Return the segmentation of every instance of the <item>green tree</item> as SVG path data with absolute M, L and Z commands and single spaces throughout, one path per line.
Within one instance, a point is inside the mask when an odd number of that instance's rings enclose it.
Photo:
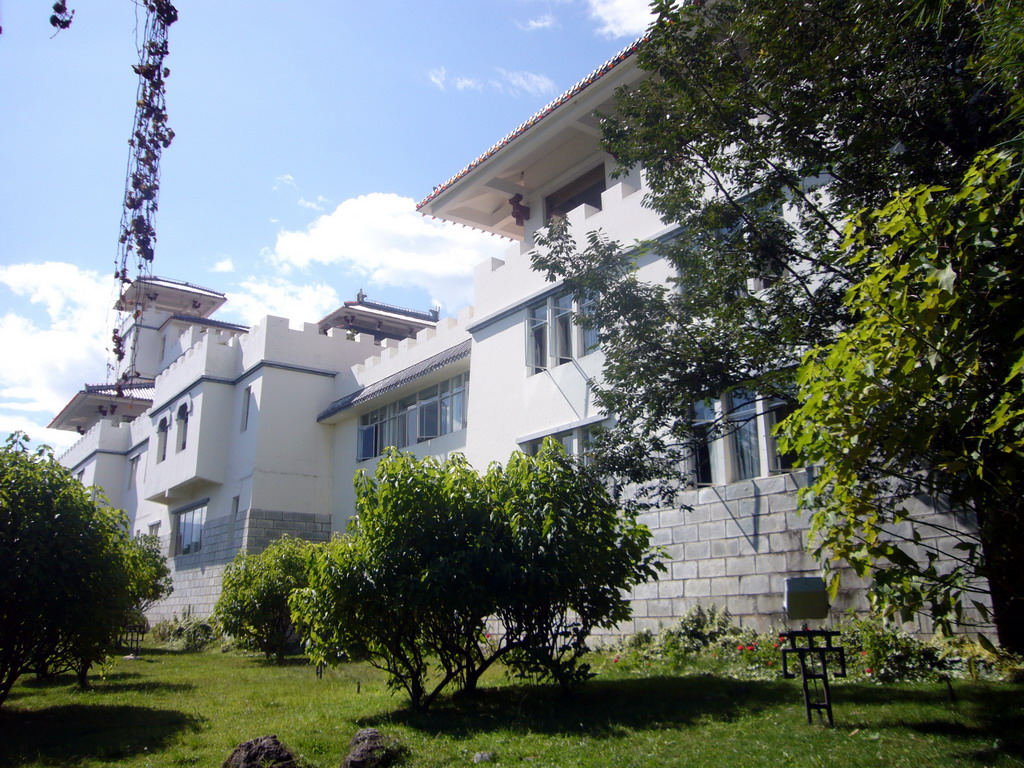
M 579 467 L 554 441 L 547 441 L 535 458 L 515 453 L 505 468 L 494 464 L 482 478 L 457 454 L 442 462 L 390 451 L 379 463 L 374 477 L 356 475 L 357 515 L 347 535 L 335 539 L 312 557 L 308 588 L 294 593 L 290 603 L 313 661 L 324 664 L 361 656 L 388 673 L 390 686 L 407 692 L 414 708 L 427 708 L 449 684 L 471 692 L 484 671 L 499 659 L 505 659 L 514 670 L 568 686 L 588 676 L 579 659 L 586 651 L 585 638 L 594 627 L 607 627 L 628 617 L 630 608 L 621 591 L 654 575 L 656 556 L 648 547 L 649 532 L 627 514 L 618 513 L 601 483 L 589 470 Z M 498 624 L 487 632 L 489 616 Z
M 917 23 L 911 0 L 816 0 L 796 5 L 767 0 L 720 0 L 709 3 L 654 2 L 657 19 L 636 57 L 651 77 L 618 98 L 615 113 L 603 119 L 605 146 L 623 168 L 644 167 L 651 188 L 646 203 L 679 228 L 671 241 L 628 250 L 596 233 L 572 233 L 554 226 L 535 257 L 535 266 L 596 305 L 586 322 L 595 323 L 606 358 L 597 400 L 618 421 L 597 440 L 596 455 L 602 469 L 633 481 L 667 481 L 660 488 L 668 494 L 679 488 L 680 467 L 702 443 L 738 426 L 732 413 L 695 432 L 692 406 L 736 387 L 774 400 L 794 401 L 794 369 L 805 349 L 830 343 L 852 320 L 842 298 L 867 267 L 844 259 L 841 244 L 843 223 L 856 209 L 882 207 L 898 190 L 917 184 L 955 185 L 979 150 L 1002 141 L 1013 132 L 1004 122 L 1008 102 L 999 85 L 969 68 L 981 49 L 978 18 L 969 2 L 950 2 L 941 22 Z M 644 283 L 636 278 L 636 264 L 653 252 L 666 260 L 676 274 L 668 286 Z
M 391 450 L 379 462 L 374 477 L 362 472 L 356 474 L 356 515 L 346 536 L 334 539 L 313 557 L 308 589 L 296 591 L 291 601 L 295 619 L 306 639 L 311 661 L 332 664 L 342 658 L 365 658 L 388 673 L 390 687 L 406 691 L 414 708 L 426 708 L 452 681 L 464 684 L 469 676 L 491 664 L 491 651 L 483 641 L 485 620 L 494 609 L 492 523 L 480 478 L 460 454 L 441 462 L 430 457 L 422 460 Z
M 83 685 L 90 665 L 105 658 L 134 605 L 136 593 L 128 560 L 130 544 L 124 512 L 103 506 L 56 461 L 47 447 L 30 452 L 26 435 L 15 432 L 0 451 L 0 705 L 4 701 L 16 679 L 27 671 L 54 672 L 74 669 Z
M 224 633 L 236 639 L 246 648 L 259 651 L 281 663 L 290 646 L 294 644 L 295 636 L 288 600 L 293 591 L 307 586 L 306 565 L 309 552 L 314 545 L 305 540 L 282 536 L 256 555 L 241 550 L 226 569 L 222 581 L 222 591 L 214 610 L 214 619 Z
M 596 473 L 568 454 L 558 442 L 548 438 L 535 457 L 515 452 L 504 467 L 492 466 L 485 477 L 492 517 L 497 521 L 495 562 L 502 568 L 494 583 L 499 590 L 494 611 L 502 634 L 499 648 L 508 667 L 522 675 L 559 684 L 565 690 L 589 677 L 589 666 L 580 660 L 588 651 L 586 641 L 595 628 L 609 628 L 630 618 L 631 607 L 624 594 L 630 587 L 656 577 L 661 553 L 651 549 L 649 530 L 637 523 L 634 515 L 621 511 Z
M 1024 506 L 1020 490 L 1024 469 L 1024 271 L 1020 258 L 1024 235 L 1024 198 L 1016 155 L 995 151 L 981 154 L 958 188 L 919 187 L 900 194 L 878 211 L 862 213 L 851 225 L 845 241 L 851 263 L 865 264 L 868 272 L 845 299 L 855 321 L 832 345 L 808 352 L 798 374 L 801 406 L 784 424 L 783 443 L 819 468 L 814 483 L 802 492 L 802 504 L 811 510 L 812 546 L 825 563 L 840 558 L 875 579 L 874 597 L 885 612 L 928 613 L 947 630 L 974 603 L 988 616 L 980 594 L 989 594 L 1000 644 L 1013 651 L 1024 652 L 1024 579 L 1016 561 L 1024 540 Z M 921 496 L 970 516 L 978 524 L 952 527 L 948 523 L 910 514 L 908 506 Z
M 128 553 L 132 576 L 135 612 L 141 617 L 158 602 L 173 593 L 173 582 L 166 558 L 163 554 L 158 536 L 152 534 L 139 536 L 131 540 Z

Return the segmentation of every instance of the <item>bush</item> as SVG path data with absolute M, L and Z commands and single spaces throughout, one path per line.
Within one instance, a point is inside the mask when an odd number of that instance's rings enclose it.
M 869 616 L 847 620 L 840 627 L 841 635 L 840 642 L 846 649 L 849 670 L 852 674 L 865 676 L 881 682 L 908 681 L 928 678 L 949 667 L 937 645 L 923 642 L 879 618 Z
M 407 691 L 415 708 L 426 708 L 449 683 L 472 691 L 483 672 L 500 657 L 517 673 L 570 686 L 589 675 L 580 658 L 586 651 L 585 638 L 594 627 L 608 627 L 629 617 L 629 606 L 622 591 L 654 575 L 656 558 L 648 549 L 649 533 L 630 516 L 619 514 L 601 482 L 549 440 L 535 458 L 515 453 L 505 468 L 495 464 L 482 478 L 457 454 L 442 462 L 389 451 L 379 463 L 373 479 L 361 472 L 356 478 L 357 514 L 347 534 L 313 554 L 308 587 L 292 593 L 292 615 L 305 637 L 311 662 L 336 663 L 344 658 L 363 657 L 388 673 L 390 686 Z M 484 624 L 490 615 L 502 622 L 500 631 L 488 639 Z
M 169 645 L 175 649 L 190 652 L 202 651 L 220 637 L 213 623 L 208 620 L 194 616 L 191 611 L 187 611 L 180 618 L 176 614 L 170 619 L 158 622 L 151 628 L 151 636 L 155 641 Z
M 131 547 L 125 513 L 102 506 L 95 496 L 54 459 L 49 448 L 29 451 L 27 435 L 15 432 L 0 451 L 0 657 L 0 706 L 17 678 L 28 670 L 49 674 L 73 669 L 84 686 L 89 666 L 102 661 L 115 646 L 120 629 L 128 619 L 135 602 L 135 588 L 129 563 Z
M 173 582 L 166 558 L 162 553 L 158 535 L 147 534 L 131 539 L 129 551 L 129 562 L 132 572 L 135 614 L 142 615 L 158 602 L 173 593 Z
M 215 608 L 213 618 L 222 631 L 236 640 L 242 648 L 262 652 L 267 658 L 282 662 L 286 652 L 298 648 L 288 602 L 291 591 L 307 586 L 306 565 L 312 543 L 304 540 L 283 536 L 258 554 L 239 552 L 225 571 L 222 582 L 222 591 Z

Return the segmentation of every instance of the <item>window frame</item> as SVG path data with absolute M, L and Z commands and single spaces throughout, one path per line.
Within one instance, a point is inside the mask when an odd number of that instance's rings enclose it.
M 202 550 L 203 531 L 205 527 L 209 498 L 181 509 L 171 512 L 173 535 L 174 556 L 194 555 Z
M 460 373 L 359 415 L 357 427 L 356 461 L 366 461 L 382 455 L 387 446 L 403 449 L 449 434 L 464 430 L 468 424 L 469 371 Z
M 693 428 L 693 441 L 688 470 L 690 481 L 697 487 L 721 486 L 800 469 L 791 460 L 785 461 L 778 452 L 777 443 L 771 433 L 775 423 L 782 418 L 776 413 L 791 407 L 780 399 L 771 399 L 740 387 L 734 387 L 722 394 L 720 398 L 707 400 L 703 412 L 696 405 L 691 407 L 691 424 Z M 698 432 L 701 428 L 705 430 L 704 443 Z
M 578 317 L 585 313 L 591 313 L 595 310 L 593 300 L 578 302 L 571 292 L 563 291 L 551 294 L 540 300 L 526 306 L 526 359 L 527 375 L 532 376 L 542 372 L 583 358 L 597 351 L 600 347 L 596 328 L 584 329 L 577 322 Z

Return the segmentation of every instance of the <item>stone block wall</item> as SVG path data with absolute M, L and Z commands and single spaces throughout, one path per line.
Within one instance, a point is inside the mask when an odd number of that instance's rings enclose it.
M 634 617 L 610 631 L 597 633 L 601 639 L 669 626 L 694 605 L 716 605 L 729 611 L 736 622 L 760 632 L 793 627 L 784 614 L 785 581 L 789 578 L 820 575 L 820 567 L 806 550 L 807 518 L 797 514 L 797 490 L 808 483 L 808 473 L 798 472 L 685 492 L 679 501 L 688 508 L 663 509 L 640 515 L 640 521 L 652 531 L 652 544 L 663 548 L 665 571 L 658 580 L 635 586 L 630 596 Z M 948 532 L 972 530 L 973 521 L 934 507 L 929 499 L 916 499 L 907 503 L 924 542 L 953 554 L 957 540 Z M 824 624 L 836 625 L 849 610 L 867 611 L 869 581 L 858 578 L 848 567 L 842 574 L 842 587 Z M 926 620 L 905 628 L 927 636 L 933 630 Z M 924 547 L 908 547 L 908 554 L 924 559 Z M 910 534 L 907 522 L 897 533 Z
M 149 611 L 148 617 L 151 624 L 164 619 L 190 612 L 194 615 L 205 617 L 211 614 L 219 596 L 224 569 L 242 548 L 254 554 L 263 551 L 269 543 L 285 534 L 313 541 L 327 541 L 331 535 L 331 516 L 327 514 L 312 514 L 255 509 L 239 512 L 237 519 L 230 516 L 207 521 L 203 528 L 201 550 L 193 554 L 167 556 L 174 583 L 173 594 Z M 171 552 L 173 546 L 172 535 L 163 536 L 161 542 L 165 552 Z
M 729 611 L 736 623 L 761 631 L 787 627 L 783 603 L 786 578 L 819 575 L 820 569 L 805 549 L 806 520 L 796 514 L 796 490 L 806 483 L 806 473 L 799 472 L 685 492 L 680 499 L 685 507 L 650 511 L 639 518 L 652 532 L 652 544 L 663 548 L 665 571 L 658 580 L 636 586 L 630 595 L 634 618 L 604 635 L 622 635 L 669 626 L 694 605 L 716 605 Z M 866 609 L 865 583 L 844 573 L 844 587 L 832 608 L 832 624 L 849 608 Z

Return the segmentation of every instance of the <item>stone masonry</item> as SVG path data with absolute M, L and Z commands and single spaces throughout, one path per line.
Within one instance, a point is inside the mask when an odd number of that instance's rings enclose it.
M 173 594 L 153 608 L 148 614 L 151 623 L 190 612 L 198 616 L 209 616 L 220 594 L 221 577 L 226 566 L 242 548 L 254 554 L 263 551 L 270 542 L 284 535 L 320 542 L 329 540 L 331 533 L 331 516 L 327 514 L 313 514 L 256 509 L 239 512 L 236 520 L 229 516 L 207 521 L 204 526 L 200 552 L 168 557 L 175 585 Z M 173 551 L 173 543 L 167 535 L 162 542 L 165 551 Z

